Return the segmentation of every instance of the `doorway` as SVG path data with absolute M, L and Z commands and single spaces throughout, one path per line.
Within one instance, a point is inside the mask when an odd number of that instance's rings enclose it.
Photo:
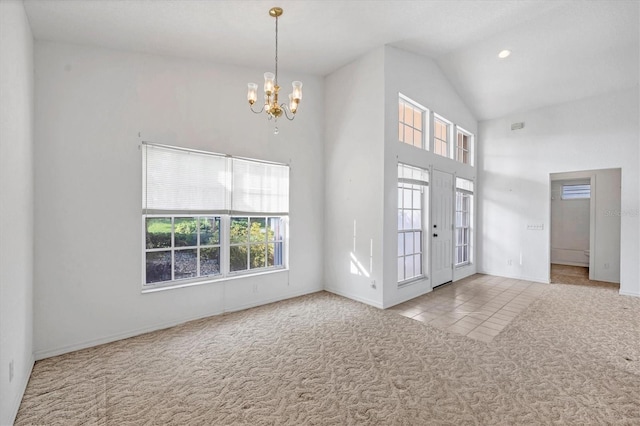
M 621 199 L 621 169 L 603 169 L 577 172 L 556 173 L 550 174 L 550 257 L 549 282 L 561 282 L 569 284 L 577 284 L 593 281 L 620 283 L 620 215 L 615 214 L 620 211 Z
M 432 263 L 432 288 L 453 281 L 453 263 L 452 259 L 453 251 L 453 179 L 453 175 L 449 173 L 433 170 L 431 187 L 432 195 L 431 205 L 432 219 L 431 225 Z

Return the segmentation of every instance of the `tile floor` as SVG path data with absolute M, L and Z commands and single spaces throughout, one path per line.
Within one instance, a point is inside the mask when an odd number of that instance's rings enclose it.
M 544 284 L 495 276 L 477 274 L 459 281 L 437 288 L 431 292 L 390 308 L 404 316 L 426 323 L 438 328 L 470 337 L 485 342 L 489 342 L 521 312 L 535 300 L 548 284 Z

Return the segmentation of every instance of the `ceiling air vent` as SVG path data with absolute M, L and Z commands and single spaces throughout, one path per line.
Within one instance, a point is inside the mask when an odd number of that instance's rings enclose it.
M 511 130 L 519 130 L 523 128 L 524 128 L 525 124 L 524 122 L 518 122 L 516 123 L 512 123 L 511 126 Z

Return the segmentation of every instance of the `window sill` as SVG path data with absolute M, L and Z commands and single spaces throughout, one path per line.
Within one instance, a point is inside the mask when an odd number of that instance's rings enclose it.
M 148 286 L 148 288 L 143 288 L 141 291 L 142 294 L 146 294 L 189 287 L 211 284 L 219 284 L 246 278 L 257 277 L 267 275 L 289 272 L 289 268 L 279 268 L 275 269 L 253 273 L 246 273 L 238 274 L 222 277 L 210 277 L 204 280 L 190 281 L 173 284 L 167 284 L 155 286 Z

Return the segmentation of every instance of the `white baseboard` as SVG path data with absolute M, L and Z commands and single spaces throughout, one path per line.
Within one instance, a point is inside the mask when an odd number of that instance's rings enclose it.
M 509 274 L 497 273 L 489 271 L 483 271 L 478 271 L 478 273 L 482 274 L 495 276 L 500 277 L 516 279 L 526 281 L 536 282 L 538 283 L 549 284 L 549 280 L 542 279 L 538 277 L 532 277 L 513 275 Z
M 377 301 L 352 294 L 335 289 L 325 287 L 324 290 L 331 293 L 353 300 L 381 309 L 384 309 L 381 303 Z
M 620 290 L 619 293 L 620 295 L 636 297 L 640 297 L 640 293 L 639 293 L 624 291 Z
M 321 289 L 308 289 L 301 291 L 288 293 L 280 296 L 262 300 L 244 305 L 236 306 L 220 311 L 213 311 L 198 315 L 189 316 L 174 320 L 155 324 L 144 327 L 110 335 L 99 338 L 50 349 L 35 351 L 35 359 L 39 360 L 55 356 L 100 345 L 117 341 L 151 332 L 160 330 L 183 324 L 187 322 L 222 314 L 226 312 L 234 312 L 283 300 L 317 292 L 323 290 Z
M 27 370 L 23 376 L 23 381 L 20 391 L 16 396 L 12 404 L 9 420 L 10 420 L 9 424 L 13 424 L 17 415 L 20 406 L 30 378 L 32 373 L 33 367 L 35 363 L 35 357 L 32 353 L 32 355 L 27 366 Z

